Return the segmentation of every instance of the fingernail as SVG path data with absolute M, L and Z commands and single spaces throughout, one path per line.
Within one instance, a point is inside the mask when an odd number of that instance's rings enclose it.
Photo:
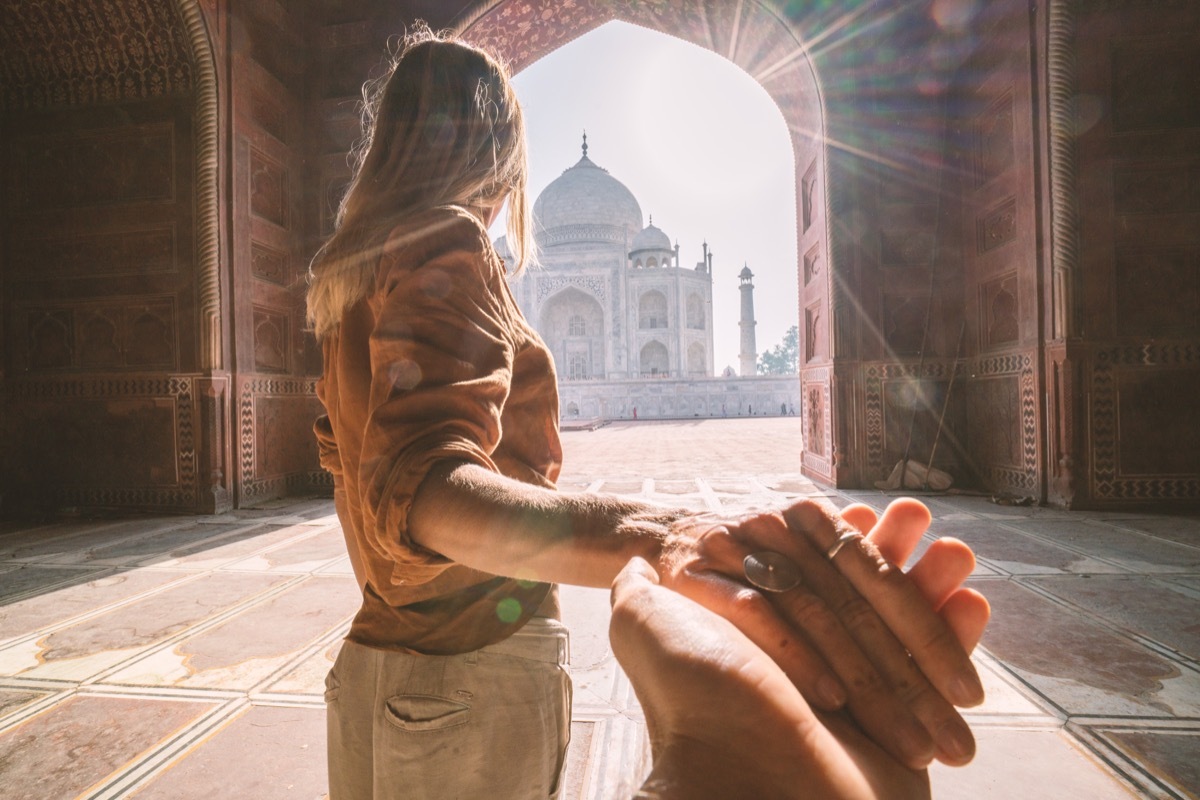
M 935 754 L 934 749 L 934 744 L 924 727 L 915 721 L 901 723 L 899 731 L 900 746 L 903 753 L 910 766 L 921 768 L 925 767 L 932 761 Z
M 839 682 L 828 676 L 824 676 L 818 680 L 816 687 L 817 693 L 825 708 L 829 710 L 835 710 L 843 706 L 847 700 L 846 692 Z
M 984 698 L 984 691 L 977 674 L 973 672 L 968 675 L 960 676 L 953 681 L 950 687 L 951 693 L 950 699 L 957 707 L 971 707 L 980 704 Z
M 936 738 L 940 750 L 956 762 L 960 762 L 970 758 L 974 751 L 974 740 L 968 728 L 952 722 L 945 725 L 939 730 Z

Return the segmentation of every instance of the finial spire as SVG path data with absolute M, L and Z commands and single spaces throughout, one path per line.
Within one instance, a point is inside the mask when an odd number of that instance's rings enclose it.
M 651 213 L 649 216 L 649 225 L 653 226 L 653 217 Z
M 588 148 L 587 141 L 586 128 L 583 132 L 582 154 L 586 159 Z

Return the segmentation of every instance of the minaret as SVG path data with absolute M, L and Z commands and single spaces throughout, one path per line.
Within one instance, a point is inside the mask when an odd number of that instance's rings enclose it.
M 740 374 L 744 377 L 750 377 L 757 374 L 757 361 L 754 311 L 752 273 L 746 264 L 739 274 L 741 298 L 741 319 L 739 324 L 741 335 L 740 366 Z

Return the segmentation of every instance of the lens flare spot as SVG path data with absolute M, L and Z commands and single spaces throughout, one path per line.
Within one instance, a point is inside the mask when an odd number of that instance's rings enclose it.
M 512 623 L 516 621 L 521 617 L 522 611 L 520 602 L 514 598 L 505 598 L 498 603 L 496 611 L 498 618 L 503 622 L 508 623 Z
M 415 388 L 420 382 L 422 375 L 420 367 L 416 362 L 408 359 L 403 359 L 391 365 L 389 369 L 392 382 L 396 389 L 407 390 Z

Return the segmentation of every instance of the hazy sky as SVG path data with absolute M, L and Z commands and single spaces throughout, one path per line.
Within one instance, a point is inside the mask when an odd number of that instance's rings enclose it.
M 754 274 L 757 348 L 760 354 L 779 343 L 788 327 L 797 324 L 796 225 L 793 155 L 782 114 L 758 83 L 721 56 L 678 39 L 617 21 L 598 28 L 532 64 L 516 76 L 515 84 L 526 114 L 531 164 L 531 201 L 553 180 L 579 160 L 582 130 L 587 129 L 589 158 L 627 186 L 639 201 L 645 225 L 650 219 L 681 246 L 680 263 L 691 268 L 701 258 L 704 239 L 714 254 L 714 364 L 718 374 L 725 365 L 738 366 L 740 304 L 737 275 L 746 263 Z M 502 219 L 493 230 L 497 236 L 503 233 Z

